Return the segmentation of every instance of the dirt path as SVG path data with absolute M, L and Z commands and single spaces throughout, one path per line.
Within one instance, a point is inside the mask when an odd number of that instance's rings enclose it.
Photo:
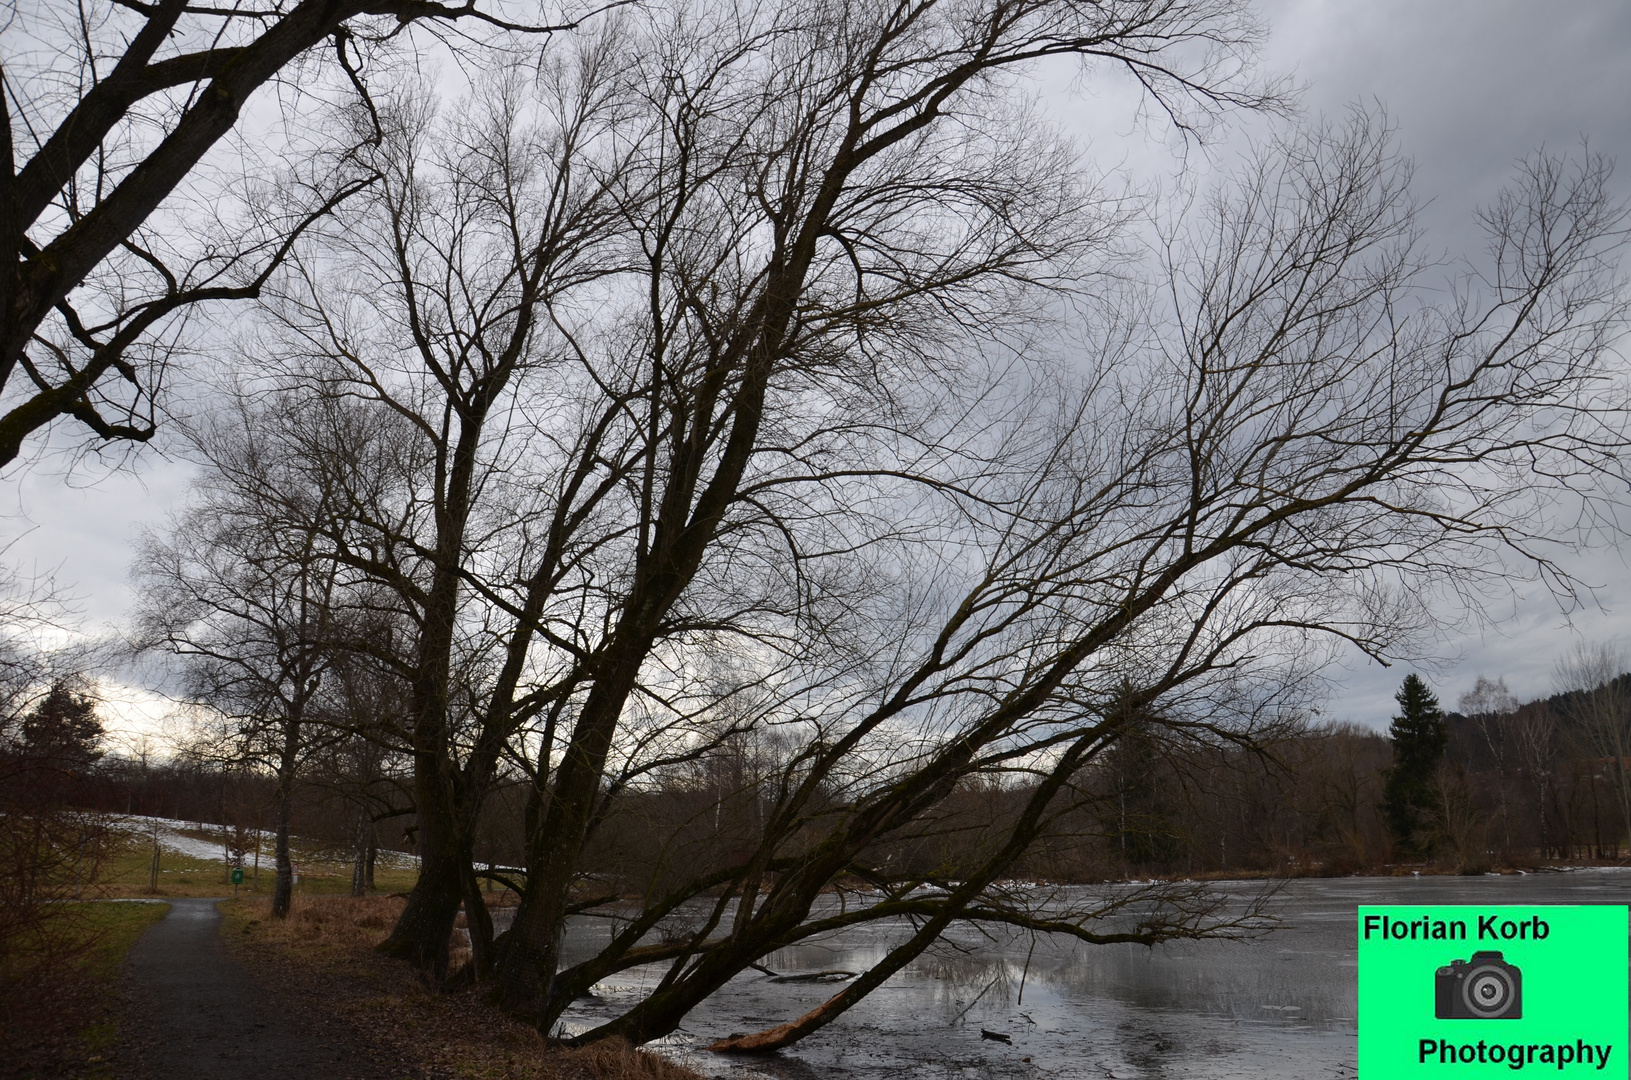
M 233 1077 L 253 1077 L 257 1080 L 392 1080 L 398 1073 L 382 1069 L 341 1022 L 323 1019 L 320 1011 L 293 1010 L 256 985 L 249 972 L 227 952 L 218 938 L 221 919 L 214 899 L 173 899 L 168 916 L 148 929 L 129 953 L 125 971 L 126 983 L 136 1003 L 136 1037 L 130 1072 L 173 1080 L 221 1080 Z

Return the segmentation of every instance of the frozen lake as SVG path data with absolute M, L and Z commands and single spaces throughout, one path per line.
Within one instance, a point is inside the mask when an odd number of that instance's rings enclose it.
M 713 1055 L 700 1048 L 730 1033 L 755 1031 L 792 1019 L 838 991 L 836 984 L 778 984 L 755 972 L 738 977 L 691 1014 L 682 1030 L 653 1046 L 705 1073 L 730 1080 L 924 1080 L 998 1078 L 1273 1078 L 1351 1078 L 1356 1072 L 1355 906 L 1363 904 L 1626 903 L 1631 899 L 1631 869 L 1512 876 L 1318 879 L 1292 882 L 1274 908 L 1284 926 L 1256 942 L 1188 942 L 1159 947 L 1103 946 L 1039 940 L 1023 981 L 1030 936 L 987 938 L 964 927 L 953 942 L 923 956 L 836 1022 L 781 1054 L 764 1059 Z M 773 954 L 764 963 L 781 974 L 833 969 L 862 970 L 908 932 L 901 926 L 877 925 Z M 566 1016 L 567 1033 L 582 1031 L 620 1012 L 661 977 L 661 968 L 627 970 L 597 986 L 595 997 L 579 1001 Z M 588 920 L 568 934 L 568 963 L 582 957 L 606 934 L 605 924 Z M 980 1038 L 981 1028 L 1011 1035 L 1012 1045 Z M 1243 896 L 1257 887 L 1244 883 L 1230 887 Z

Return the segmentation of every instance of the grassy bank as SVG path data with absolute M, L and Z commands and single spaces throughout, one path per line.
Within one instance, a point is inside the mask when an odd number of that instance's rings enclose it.
M 161 849 L 157 889 L 151 887 L 152 842 L 138 834 L 123 834 L 114 839 L 97 886 L 98 894 L 116 897 L 184 897 L 231 896 L 233 891 L 224 857 L 204 858 Z M 291 855 L 300 872 L 295 895 L 346 895 L 350 892 L 353 867 L 348 855 L 295 839 L 291 844 Z M 261 853 L 258 870 L 252 856 L 245 868 L 245 877 L 237 892 L 240 897 L 271 897 L 277 875 L 269 841 Z M 407 892 L 417 879 L 417 868 L 381 864 L 375 867 L 375 891 L 382 893 Z M 219 834 L 206 829 L 184 830 L 181 835 L 207 843 L 219 843 Z
M 377 1047 L 381 1057 L 410 1063 L 421 1075 L 489 1080 L 700 1080 L 697 1075 L 658 1056 L 617 1043 L 572 1050 L 550 1047 L 535 1029 L 513 1021 L 483 1003 L 479 990 L 446 994 L 430 993 L 412 970 L 375 952 L 401 910 L 402 900 L 393 897 L 297 896 L 289 919 L 271 920 L 269 900 L 251 898 L 225 902 L 223 936 L 236 953 L 292 1006 L 317 1007 L 343 1020 Z
M 121 1037 L 122 1007 L 117 976 L 126 954 L 145 928 L 164 916 L 169 906 L 161 903 L 92 902 L 52 904 L 39 925 L 7 946 L 7 970 L 0 973 L 0 1063 L 0 1077 L 100 1080 L 115 1077 L 114 1053 Z

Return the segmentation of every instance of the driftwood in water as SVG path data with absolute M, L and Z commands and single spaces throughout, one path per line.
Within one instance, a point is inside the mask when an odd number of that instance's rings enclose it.
M 1012 1040 L 1011 1036 L 1003 1033 L 999 1033 L 981 1028 L 980 1035 L 983 1040 L 988 1040 L 997 1041 L 1006 1044 L 1011 1044 Z
M 773 982 L 784 983 L 796 983 L 830 981 L 842 981 L 857 977 L 858 973 L 844 970 L 830 970 L 782 975 L 758 963 L 748 965 L 753 969 L 769 977 Z

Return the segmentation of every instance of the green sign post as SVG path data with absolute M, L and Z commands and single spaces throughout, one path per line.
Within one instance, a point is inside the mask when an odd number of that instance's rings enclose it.
M 1488 1077 L 1544 1073 L 1621 1080 L 1628 1078 L 1628 910 L 1626 906 L 1435 906 L 1377 905 L 1358 908 L 1358 1023 L 1360 1080 L 1390 1080 L 1397 1077 Z

